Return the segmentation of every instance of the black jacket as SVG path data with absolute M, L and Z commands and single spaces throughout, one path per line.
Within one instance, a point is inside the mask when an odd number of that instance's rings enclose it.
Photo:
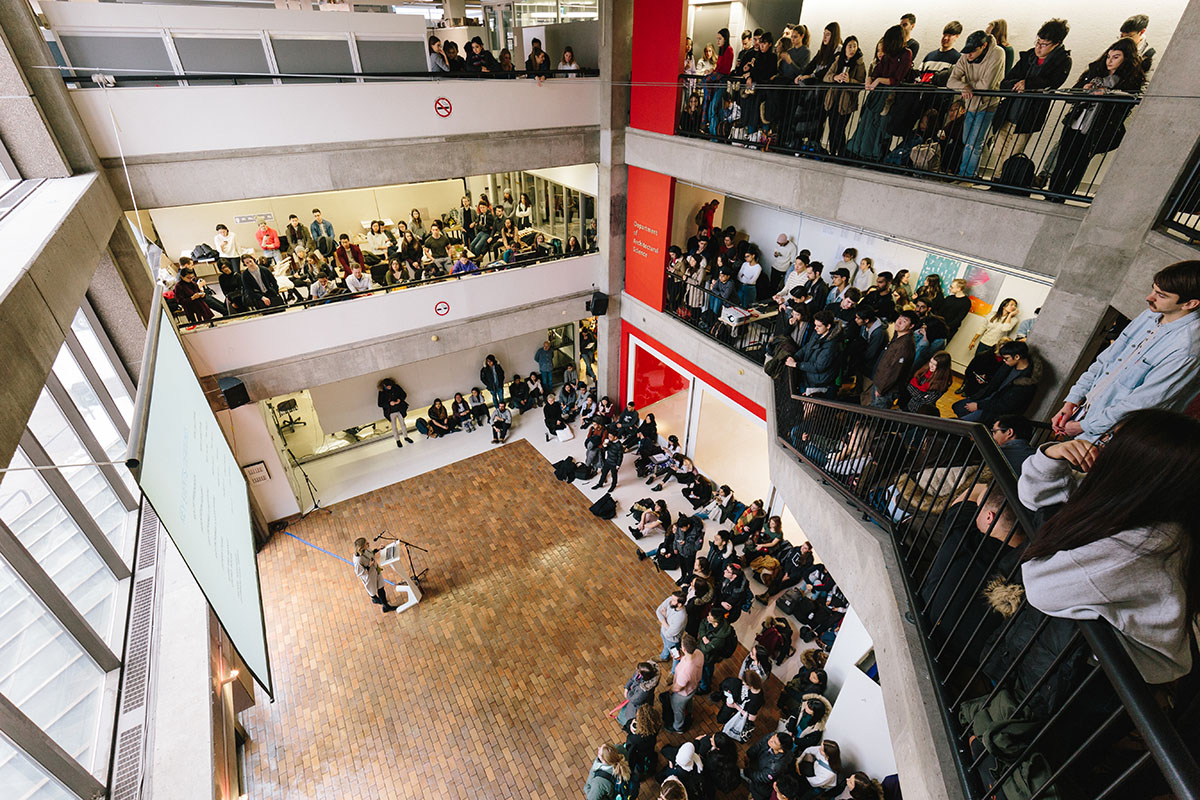
M 243 300 L 248 307 L 255 308 L 261 307 L 262 298 L 266 296 L 271 300 L 272 306 L 279 306 L 282 302 L 279 296 L 278 284 L 274 275 L 269 269 L 259 267 L 258 273 L 262 280 L 265 291 L 259 287 L 258 283 L 251 274 L 249 270 L 242 270 L 241 274 L 243 290 Z
M 377 403 L 383 412 L 386 419 L 390 419 L 391 414 L 398 410 L 401 415 L 406 415 L 409 407 L 406 401 L 406 392 L 398 385 L 394 383 L 378 391 Z M 390 402 L 394 400 L 400 401 L 399 406 L 392 406 Z
M 498 362 L 495 362 L 493 366 L 489 366 L 485 365 L 480 371 L 480 379 L 484 386 L 491 391 L 495 392 L 505 385 L 505 372 Z
M 675 552 L 682 558 L 691 561 L 699 552 L 704 543 L 703 528 L 702 523 L 695 517 L 688 518 L 682 516 L 675 526 L 674 545 Z
M 560 403 L 553 403 L 547 402 L 543 408 L 544 421 L 548 429 L 552 431 L 556 431 L 563 426 L 562 417 L 562 407 Z
M 740 571 L 735 574 L 733 579 L 724 581 L 716 600 L 717 603 L 729 603 L 731 607 L 727 612 L 727 619 L 731 624 L 737 621 L 742 612 L 744 604 L 748 596 L 749 588 L 748 581 Z
M 948 330 L 947 340 L 952 339 L 970 311 L 971 305 L 970 297 L 965 295 L 961 298 L 949 295 L 942 300 L 941 307 L 942 315 L 946 323 Z
M 1070 52 L 1060 44 L 1039 65 L 1034 49 L 1023 51 L 1018 62 L 1000 84 L 1000 90 L 1012 92 L 1016 83 L 1024 80 L 1024 93 L 1050 92 L 1062 86 L 1068 78 L 1072 63 Z M 1006 98 L 997 113 L 997 123 L 1012 122 L 1015 126 L 1015 133 L 1027 134 L 1039 131 L 1045 124 L 1052 101 L 1050 97 L 1039 97 L 1035 95 L 1027 98 Z
M 619 440 L 614 438 L 609 440 L 608 444 L 604 447 L 603 460 L 604 465 L 614 468 L 619 468 L 623 461 L 624 453 L 624 448 L 622 444 Z
M 745 775 L 749 783 L 752 796 L 756 798 L 766 798 L 770 796 L 775 779 L 789 768 L 792 762 L 792 754 L 787 751 L 778 754 L 771 751 L 768 743 L 774 732 L 764 735 L 747 750 L 747 764 Z
M 976 402 L 983 413 L 983 422 L 989 423 L 1001 416 L 1012 414 L 1021 415 L 1027 409 L 1037 391 L 1043 372 L 1043 367 L 1040 359 L 1030 354 L 1028 367 L 1009 380 L 1015 368 L 1002 364 L 992 375 L 980 391 L 967 399 L 972 402 Z
M 839 371 L 843 341 L 843 332 L 841 322 L 835 321 L 832 327 L 822 336 L 813 335 L 809 337 L 796 357 L 797 364 L 803 375 L 805 388 L 832 388 Z
M 1096 113 L 1086 134 L 1089 153 L 1095 154 L 1108 152 L 1116 148 L 1123 138 L 1125 130 L 1124 122 L 1133 109 L 1132 104 L 1116 102 L 1076 102 L 1063 119 L 1063 126 L 1068 127 L 1092 106 L 1096 106 Z M 1118 93 L 1135 94 L 1140 92 L 1144 86 L 1144 79 L 1130 75 L 1115 86 L 1113 91 Z M 1095 69 L 1089 67 L 1076 82 L 1073 88 L 1080 92 L 1088 82 L 1102 78 L 1108 73 L 1103 66 Z

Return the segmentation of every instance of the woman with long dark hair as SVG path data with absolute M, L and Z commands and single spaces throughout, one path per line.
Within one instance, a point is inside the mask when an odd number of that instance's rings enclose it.
M 912 62 L 912 51 L 906 47 L 903 29 L 898 24 L 888 29 L 876 47 L 876 58 L 864 87 L 866 94 L 855 133 L 847 144 L 847 151 L 855 157 L 870 161 L 880 161 L 886 151 L 886 144 L 889 139 L 885 117 L 891 91 L 874 91 L 880 87 L 890 87 L 898 84 L 910 73 Z
M 1094 155 L 1116 149 L 1124 135 L 1124 123 L 1133 106 L 1129 103 L 1107 102 L 1077 102 L 1064 119 L 1058 160 L 1049 182 L 1048 191 L 1060 194 L 1074 194 L 1078 188 Z M 1142 90 L 1146 79 L 1136 44 L 1130 39 L 1120 39 L 1109 47 L 1104 54 L 1090 63 L 1073 88 L 1092 95 L 1137 94 Z
M 831 88 L 826 93 L 824 100 L 824 108 L 828 116 L 829 135 L 828 150 L 831 155 L 840 155 L 845 145 L 846 137 L 846 127 L 850 117 L 859 106 L 859 91 L 852 85 L 863 85 L 866 77 L 866 69 L 856 36 L 849 36 L 845 41 L 841 51 L 833 65 L 826 71 L 824 81 L 831 84 L 840 84 L 848 87 L 840 89 Z
M 950 387 L 952 381 L 951 358 L 947 352 L 936 352 L 923 369 L 919 367 L 917 372 L 906 387 L 906 397 L 903 410 L 916 413 L 926 406 L 931 405 L 936 406 L 936 402 Z
M 1025 552 L 1022 576 L 1029 603 L 1048 615 L 1068 619 L 1103 619 L 1115 628 L 1146 682 L 1164 684 L 1192 671 L 1191 633 L 1200 608 L 1200 526 L 1194 505 L 1200 494 L 1200 421 L 1169 411 L 1147 408 L 1129 413 L 1093 444 L 1079 438 L 1042 447 L 1025 461 L 1018 486 L 1021 503 L 1034 510 L 1048 510 L 1063 504 L 1038 531 Z

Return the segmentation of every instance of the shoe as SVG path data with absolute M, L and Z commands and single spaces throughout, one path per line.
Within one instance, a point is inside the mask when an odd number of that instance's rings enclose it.
M 385 602 L 381 600 L 377 597 L 372 597 L 371 599 L 374 604 L 381 605 Z
M 383 613 L 387 613 L 396 611 L 398 607 L 388 604 L 384 604 L 382 611 Z
M 639 540 L 643 537 L 643 533 L 639 531 L 635 531 L 632 535 L 635 540 Z
M 594 490 L 602 488 L 602 484 L 597 484 L 590 487 Z
M 548 442 L 550 441 L 550 437 L 547 433 L 545 436 L 545 441 Z
M 707 695 L 707 698 L 711 701 L 715 703 L 720 703 L 722 700 L 722 694 L 718 691 Z
M 645 552 L 639 549 L 637 552 L 637 557 L 639 561 L 644 561 L 647 557 Z
M 632 535 L 640 538 L 641 532 L 639 528 L 635 526 L 629 526 L 628 529 Z
M 396 445 L 398 448 L 402 448 L 403 447 L 403 443 L 398 440 L 396 441 Z
M 498 444 L 499 442 L 500 441 L 496 438 L 493 438 L 491 441 L 492 444 Z
M 646 479 L 645 483 L 646 485 L 650 485 L 652 484 L 654 480 L 654 476 L 651 476 Z
M 654 492 L 659 492 L 663 490 L 663 486 L 659 485 L 661 486 L 654 487 L 650 490 Z
M 412 444 L 413 440 L 407 436 L 404 436 L 404 441 L 407 443 Z
M 765 606 L 769 603 L 770 597 L 765 593 L 758 595 L 756 595 L 754 599 L 759 603 Z

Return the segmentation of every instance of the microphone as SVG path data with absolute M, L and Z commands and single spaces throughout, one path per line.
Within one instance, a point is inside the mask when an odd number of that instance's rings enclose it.
M 374 541 L 378 541 L 387 533 L 386 529 L 382 531 L 374 538 L 373 542 Z

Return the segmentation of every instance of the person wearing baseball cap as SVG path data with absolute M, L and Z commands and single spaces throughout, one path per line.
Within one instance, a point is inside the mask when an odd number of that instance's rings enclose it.
M 961 56 L 952 69 L 947 84 L 948 88 L 960 90 L 967 109 L 963 125 L 963 150 L 958 173 L 960 177 L 969 179 L 975 176 L 1000 98 L 993 96 L 975 96 L 976 91 L 997 91 L 1004 76 L 1005 55 L 993 37 L 982 30 L 976 30 L 969 35 L 961 50 Z
M 780 233 L 770 256 L 771 274 L 771 285 L 772 293 L 778 293 L 782 287 L 786 276 L 797 254 L 797 248 L 786 233 Z
M 830 272 L 830 286 L 825 299 L 824 308 L 836 311 L 850 286 L 850 271 L 846 268 L 840 267 Z

